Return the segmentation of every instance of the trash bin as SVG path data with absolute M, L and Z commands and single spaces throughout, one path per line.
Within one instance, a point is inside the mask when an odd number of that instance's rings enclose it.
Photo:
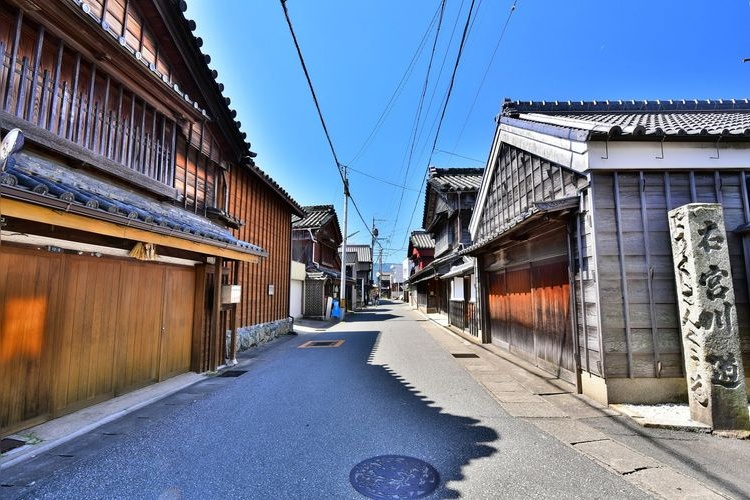
M 332 304 L 331 317 L 339 319 L 341 316 L 341 312 L 338 299 L 333 299 Z

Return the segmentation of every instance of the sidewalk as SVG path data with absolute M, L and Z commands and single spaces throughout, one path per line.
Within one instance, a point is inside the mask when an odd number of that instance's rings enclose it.
M 697 423 L 679 421 L 660 405 L 614 405 L 606 407 L 584 396 L 576 394 L 575 386 L 553 376 L 491 344 L 477 344 L 465 339 L 446 326 L 444 316 L 420 313 L 433 324 L 432 337 L 460 363 L 469 374 L 482 385 L 511 416 L 527 420 L 543 431 L 629 481 L 660 498 L 750 498 L 750 441 L 720 437 L 706 433 L 705 427 Z M 681 411 L 684 420 L 685 411 L 668 404 L 674 411 Z M 652 415 L 645 419 L 641 414 Z

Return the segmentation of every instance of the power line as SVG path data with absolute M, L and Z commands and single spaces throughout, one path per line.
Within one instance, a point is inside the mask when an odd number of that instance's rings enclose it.
M 486 162 L 484 161 L 454 153 L 440 149 L 435 149 L 435 152 L 438 152 L 465 159 L 473 161 L 479 163 L 483 164 Z
M 396 100 L 401 94 L 406 82 L 409 78 L 423 49 L 429 34 L 437 18 L 440 11 L 440 6 L 435 12 L 430 23 L 421 40 L 407 68 L 393 93 L 365 141 L 358 151 L 349 163 L 351 164 L 356 162 L 371 143 L 386 117 L 392 108 Z
M 480 93 L 498 50 L 501 43 L 504 37 L 512 15 L 515 11 L 518 0 L 514 0 L 513 4 L 511 7 L 500 36 L 497 42 L 489 62 L 485 70 L 479 86 L 473 100 L 460 131 L 456 140 L 456 145 L 458 144 L 461 138 L 472 113 Z
M 475 0 L 472 0 L 460 43 L 458 52 L 451 77 L 446 97 L 440 117 L 432 148 L 431 158 L 436 146 L 449 101 L 451 96 L 455 81 L 455 78 L 466 41 L 467 33 L 475 4 Z
M 324 119 L 322 113 L 316 94 L 314 90 L 308 70 L 306 65 L 296 36 L 292 24 L 286 5 L 286 0 L 280 0 L 288 26 L 294 42 L 298 55 L 301 64 L 321 123 L 327 140 L 331 150 L 338 171 L 346 190 L 347 183 L 344 172 L 342 169 L 342 165 L 339 161 Z
M 449 86 L 446 95 L 432 147 L 432 151 L 430 154 L 430 159 L 424 173 L 420 188 L 421 195 L 421 187 L 424 186 L 429 170 L 429 164 L 435 151 L 440 132 L 447 108 L 452 92 L 458 67 L 462 56 L 471 19 L 475 3 L 475 0 L 472 0 L 460 43 Z M 409 225 L 410 225 L 419 202 L 419 194 L 410 218 Z
M 411 138 L 411 143 L 408 158 L 404 175 L 404 185 L 407 179 L 413 157 L 413 155 L 417 140 L 421 114 L 429 82 L 430 75 L 442 24 L 446 0 L 442 0 L 440 7 L 440 13 L 438 23 L 429 61 L 421 94 L 415 117 L 415 121 Z M 403 188 L 400 195 L 396 213 L 396 218 L 394 222 L 394 228 L 397 223 L 405 191 Z M 390 237 L 393 237 L 393 232 L 391 232 Z
M 378 181 L 395 187 L 412 191 L 417 191 L 417 189 L 411 188 L 403 185 L 397 184 L 387 180 L 374 176 L 360 170 L 355 169 L 350 166 L 347 166 L 348 169 L 352 171 L 362 175 Z

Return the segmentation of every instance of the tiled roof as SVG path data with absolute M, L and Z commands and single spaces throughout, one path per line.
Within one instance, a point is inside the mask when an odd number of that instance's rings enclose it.
M 372 262 L 372 256 L 371 247 L 368 245 L 347 245 L 347 251 L 357 251 L 357 258 L 358 262 Z
M 587 130 L 590 134 L 612 136 L 625 135 L 629 136 L 732 137 L 750 137 L 750 102 L 746 98 L 725 100 L 687 100 L 569 101 L 507 101 L 503 104 L 501 122 L 505 118 L 526 120 L 574 129 Z
M 430 169 L 428 182 L 442 191 L 478 191 L 480 186 L 484 168 L 439 168 L 431 167 Z
M 304 217 L 300 218 L 294 218 L 292 222 L 292 229 L 316 229 L 321 227 L 336 215 L 333 205 L 318 205 L 316 206 L 304 206 L 302 208 L 305 213 Z
M 435 248 L 435 241 L 432 237 L 430 233 L 420 231 L 416 231 L 411 233 L 410 240 L 411 245 L 413 248 L 424 249 Z
M 4 195 L 31 199 L 42 204 L 53 200 L 67 204 L 69 210 L 74 206 L 84 215 L 110 220 L 114 223 L 139 227 L 153 232 L 171 234 L 203 242 L 209 245 L 227 247 L 248 253 L 266 255 L 265 250 L 258 246 L 235 238 L 227 229 L 191 212 L 165 202 L 158 202 L 134 192 L 119 188 L 89 175 L 80 170 L 73 170 L 26 153 L 22 152 L 15 155 L 16 163 L 0 176 L 0 182 L 7 191 Z

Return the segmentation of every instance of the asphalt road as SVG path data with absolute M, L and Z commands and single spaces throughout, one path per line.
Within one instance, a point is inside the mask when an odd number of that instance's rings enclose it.
M 325 331 L 286 336 L 241 360 L 241 368 L 248 371 L 237 378 L 211 378 L 55 450 L 54 456 L 28 463 L 25 467 L 48 468 L 51 475 L 35 479 L 29 488 L 0 490 L 0 497 L 65 498 L 211 499 L 215 498 L 304 499 L 364 498 L 349 483 L 350 470 L 362 460 L 381 455 L 408 455 L 430 463 L 440 473 L 440 487 L 428 498 L 650 498 L 644 492 L 522 419 L 509 416 L 480 384 L 425 331 L 426 321 L 406 305 L 386 304 L 364 313 L 359 313 Z M 298 348 L 310 341 L 344 340 L 339 347 Z

